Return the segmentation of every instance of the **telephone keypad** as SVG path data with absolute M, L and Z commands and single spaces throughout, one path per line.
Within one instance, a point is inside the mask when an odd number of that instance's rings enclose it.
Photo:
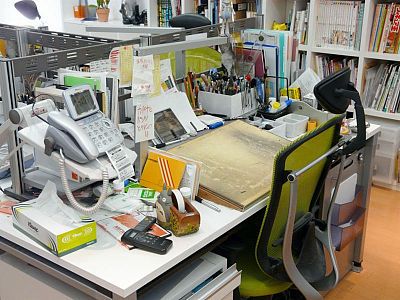
M 119 144 L 123 143 L 123 137 L 121 133 L 112 122 L 107 119 L 101 112 L 92 115 L 78 121 L 78 123 L 88 134 L 98 149 L 99 153 L 102 154 Z

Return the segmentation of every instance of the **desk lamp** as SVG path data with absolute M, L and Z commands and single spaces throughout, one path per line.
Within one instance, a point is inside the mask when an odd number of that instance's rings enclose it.
M 353 83 L 350 82 L 350 75 L 351 73 L 350 68 L 345 68 L 324 79 L 315 86 L 314 93 L 320 105 L 326 110 L 335 114 L 341 114 L 345 113 L 351 102 L 353 99 L 357 123 L 357 135 L 347 146 L 343 148 L 342 154 L 349 154 L 365 146 L 366 140 L 366 134 L 365 115 L 360 96 Z
M 14 6 L 23 16 L 31 20 L 35 20 L 37 18 L 41 19 L 41 17 L 38 11 L 37 6 L 35 2 L 31 0 L 23 0 L 15 3 Z

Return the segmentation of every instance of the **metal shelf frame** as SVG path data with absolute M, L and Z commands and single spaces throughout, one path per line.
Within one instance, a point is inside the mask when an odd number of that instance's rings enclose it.
M 123 41 L 63 33 L 45 30 L 40 30 L 0 24 L 0 39 L 16 41 L 18 49 L 18 57 L 10 59 L 0 58 L 0 88 L 2 92 L 3 108 L 6 121 L 8 117 L 8 111 L 17 108 L 17 99 L 16 78 L 26 75 L 54 70 L 60 68 L 70 67 L 108 58 L 111 50 L 116 47 L 127 45 L 133 45 L 133 55 L 140 56 L 162 53 L 175 52 L 176 62 L 176 74 L 178 78 L 183 77 L 185 72 L 185 50 L 197 48 L 224 44 L 228 41 L 226 37 L 219 37 L 220 24 L 213 25 L 160 35 L 149 35 L 136 39 Z M 10 166 L 12 183 L 11 192 L 15 195 L 22 195 L 24 191 L 24 172 L 22 150 L 10 158 Z M 255 17 L 229 23 L 230 32 L 238 32 L 247 28 L 262 28 L 262 17 Z M 147 142 L 134 145 L 138 156 L 135 166 L 138 171 L 142 169 L 147 153 Z M 28 49 L 30 43 L 54 50 L 47 53 L 28 56 Z M 9 136 L 8 144 L 10 152 L 21 143 L 15 133 Z M 201 40 L 186 40 L 187 36 L 206 32 L 208 38 Z M 130 98 L 123 96 L 118 99 L 122 101 Z

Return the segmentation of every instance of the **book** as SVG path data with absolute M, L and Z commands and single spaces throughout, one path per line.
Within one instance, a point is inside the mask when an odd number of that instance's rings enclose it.
M 164 155 L 158 152 L 153 151 L 149 151 L 148 155 L 140 180 L 140 184 L 145 187 L 153 189 L 159 192 L 163 190 L 164 183 L 167 188 L 174 189 L 180 188 L 179 187 L 186 168 L 186 163 L 181 159 Z
M 399 38 L 400 20 L 400 4 L 395 4 L 393 13 L 391 17 L 391 21 L 390 28 L 387 39 L 385 50 L 384 52 L 389 53 L 397 53 L 396 50 L 396 46 Z
M 316 46 L 319 47 L 328 47 L 355 50 L 359 50 L 359 41 L 357 44 L 357 39 L 361 41 L 362 22 L 364 11 L 364 5 L 361 1 L 321 0 L 317 10 L 317 19 Z
M 376 109 L 376 107 L 379 97 L 380 99 L 381 92 L 384 87 L 384 85 L 386 81 L 388 74 L 387 74 L 389 69 L 389 65 L 386 65 L 382 75 L 383 76 L 379 77 L 380 80 L 378 85 L 376 89 L 376 93 L 375 94 L 374 99 L 371 106 L 372 108 Z
M 383 4 L 378 4 L 375 9 L 374 18 L 372 29 L 372 35 L 370 41 L 369 47 L 369 51 L 374 51 L 377 35 L 378 27 L 380 18 L 382 11 Z
M 381 13 L 378 25 L 376 41 L 374 47 L 374 52 L 379 52 L 381 41 L 382 36 L 387 13 L 388 5 L 384 4 L 382 8 L 382 13 Z
M 229 207 L 242 211 L 258 200 L 266 197 L 270 189 L 272 181 L 272 173 L 275 156 L 281 148 L 287 145 L 289 141 L 241 121 L 235 121 L 206 134 L 167 151 L 172 153 L 202 162 L 202 171 L 200 177 L 199 195 L 204 198 Z
M 378 52 L 379 52 L 383 53 L 385 49 L 389 33 L 390 29 L 391 21 L 392 17 L 394 14 L 394 9 L 395 5 L 393 3 L 387 5 L 387 11 L 386 16 L 383 27 L 383 30 L 380 43 Z
M 389 107 L 390 107 L 394 99 L 393 98 L 395 91 L 396 86 L 398 79 L 399 71 L 398 66 L 395 66 L 394 70 L 394 74 L 391 82 L 390 85 L 387 86 L 389 90 L 388 94 L 384 104 L 383 107 L 382 111 L 387 112 Z
M 355 42 L 355 50 L 360 50 L 361 42 L 361 36 L 363 23 L 363 19 L 365 7 L 365 3 L 361 3 L 360 6 L 357 17 L 356 33 Z

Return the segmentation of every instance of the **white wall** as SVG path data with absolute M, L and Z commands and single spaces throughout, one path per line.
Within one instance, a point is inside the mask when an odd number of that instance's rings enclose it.
M 21 26 L 32 26 L 36 27 L 39 26 L 43 23 L 48 26 L 50 30 L 61 31 L 63 27 L 62 23 L 61 4 L 61 0 L 35 0 L 38 7 L 38 11 L 42 18 L 42 23 L 38 20 L 30 20 L 21 15 L 14 7 L 14 3 L 18 1 L 15 0 L 1 0 L 0 17 L 0 23 Z

